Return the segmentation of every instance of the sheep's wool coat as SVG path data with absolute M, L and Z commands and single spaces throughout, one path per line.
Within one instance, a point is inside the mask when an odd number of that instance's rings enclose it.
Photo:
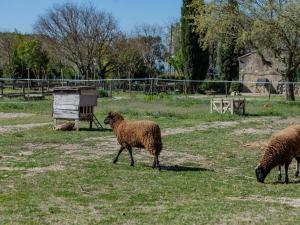
M 159 126 L 155 123 L 151 121 L 146 120 L 136 121 L 123 120 L 115 127 L 114 132 L 117 137 L 118 142 L 125 147 L 128 146 L 141 148 L 145 148 L 153 155 L 157 154 L 158 155 L 162 148 L 161 136 L 161 132 Z
M 279 132 L 274 134 L 269 141 L 265 152 L 262 157 L 260 164 L 264 169 L 268 169 L 270 170 L 276 166 L 291 162 L 294 157 L 300 156 L 300 125 L 293 125 L 284 129 Z

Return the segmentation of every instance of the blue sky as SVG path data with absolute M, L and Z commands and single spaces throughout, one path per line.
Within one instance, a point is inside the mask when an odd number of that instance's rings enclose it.
M 87 0 L 89 1 L 81 0 L 68 0 L 67 2 L 82 3 L 89 2 L 101 10 L 111 12 L 118 21 L 120 26 L 123 31 L 131 31 L 134 26 L 145 23 L 148 24 L 156 24 L 165 26 L 175 19 L 180 17 L 180 11 L 182 0 Z M 39 15 L 43 15 L 47 9 L 51 8 L 53 4 L 57 4 L 65 2 L 61 0 L 0 0 L 0 31 L 12 31 L 15 29 L 22 32 L 28 33 L 32 32 L 33 25 L 37 19 Z

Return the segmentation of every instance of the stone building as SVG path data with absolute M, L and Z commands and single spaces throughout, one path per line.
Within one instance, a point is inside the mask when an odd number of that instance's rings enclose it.
M 280 81 L 283 81 L 283 77 L 278 71 L 283 69 L 284 65 L 281 63 L 274 57 L 270 54 L 265 54 L 265 57 L 263 57 L 255 51 L 254 51 L 239 57 L 239 80 L 243 83 L 243 87 L 242 92 L 264 93 L 268 93 L 270 91 L 273 93 L 281 92 L 281 88 Z

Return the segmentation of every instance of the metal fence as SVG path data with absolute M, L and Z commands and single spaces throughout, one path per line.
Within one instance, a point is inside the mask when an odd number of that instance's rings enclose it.
M 52 94 L 53 88 L 63 86 L 94 86 L 104 91 L 111 97 L 115 92 L 139 92 L 147 94 L 156 94 L 160 93 L 175 94 L 194 94 L 217 95 L 236 95 L 240 93 L 257 96 L 266 96 L 269 98 L 272 96 L 283 96 L 285 93 L 285 88 L 287 84 L 292 84 L 296 96 L 300 95 L 300 82 L 283 82 L 261 81 L 249 81 L 245 82 L 239 81 L 192 80 L 161 79 L 157 78 L 127 79 L 108 79 L 92 80 L 50 79 L 46 80 L 42 79 L 16 79 L 0 78 L 0 96 L 5 97 L 9 97 L 32 96 L 40 94 L 43 95 Z

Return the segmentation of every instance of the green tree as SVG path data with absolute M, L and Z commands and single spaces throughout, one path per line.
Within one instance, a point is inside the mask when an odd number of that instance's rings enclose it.
M 296 72 L 300 64 L 300 2 L 297 0 L 284 0 L 254 1 L 247 0 L 243 4 L 243 6 L 247 11 L 252 23 L 251 29 L 245 29 L 244 34 L 244 39 L 252 44 L 252 46 L 260 51 L 263 55 L 271 52 L 284 66 L 276 68 L 277 70 L 284 78 L 286 82 L 293 82 L 296 76 Z M 286 100 L 295 100 L 294 91 L 294 87 L 292 83 L 287 83 L 285 92 L 286 94 Z
M 175 55 L 169 58 L 168 63 L 172 66 L 173 66 L 178 76 L 182 77 L 184 74 L 184 68 L 183 57 L 181 49 L 179 49 L 175 54 Z
M 194 32 L 194 27 L 193 23 L 194 23 L 193 17 L 196 9 L 191 4 L 193 0 L 184 0 L 181 13 L 181 34 L 182 48 L 182 52 L 184 67 L 184 72 L 187 79 L 198 80 L 202 80 L 206 78 L 207 71 L 209 63 L 209 56 L 207 48 L 201 48 L 199 43 L 203 42 L 200 40 L 201 34 Z M 197 4 L 203 4 L 204 6 L 204 1 L 200 0 L 197 0 Z
M 196 0 L 193 0 L 193 6 L 197 10 L 193 18 L 196 30 L 200 34 L 205 34 L 203 39 L 204 47 L 212 43 L 224 42 L 228 44 L 232 38 L 236 41 L 236 49 L 240 49 L 244 47 L 257 50 L 263 58 L 267 58 L 270 53 L 284 66 L 273 65 L 273 68 L 277 70 L 284 78 L 287 82 L 285 91 L 287 100 L 295 100 L 293 85 L 290 82 L 294 81 L 296 72 L 300 64 L 300 2 L 297 0 L 261 0 L 257 1 L 249 0 L 239 1 L 239 10 L 232 10 L 228 5 L 228 1 L 212 1 L 205 7 Z
M 239 47 L 237 44 L 237 40 L 238 26 L 235 25 L 235 18 L 231 17 L 227 17 L 228 21 L 225 29 L 227 30 L 225 34 L 231 34 L 229 35 L 224 35 L 222 39 L 218 42 L 217 49 L 217 58 L 216 67 L 218 76 L 222 80 L 237 80 L 239 77 L 239 70 L 238 57 Z M 233 0 L 228 0 L 227 4 L 224 4 L 225 10 L 228 14 L 234 15 L 238 14 L 239 7 L 237 1 Z
M 14 66 L 16 69 L 16 74 L 18 77 L 22 77 L 26 74 L 26 70 L 28 71 L 29 69 L 30 74 L 33 74 L 35 78 L 40 79 L 42 74 L 46 71 L 49 60 L 47 52 L 43 49 L 40 41 L 36 40 L 28 40 L 30 41 L 25 41 L 21 42 L 15 46 L 13 57 L 13 62 Z

